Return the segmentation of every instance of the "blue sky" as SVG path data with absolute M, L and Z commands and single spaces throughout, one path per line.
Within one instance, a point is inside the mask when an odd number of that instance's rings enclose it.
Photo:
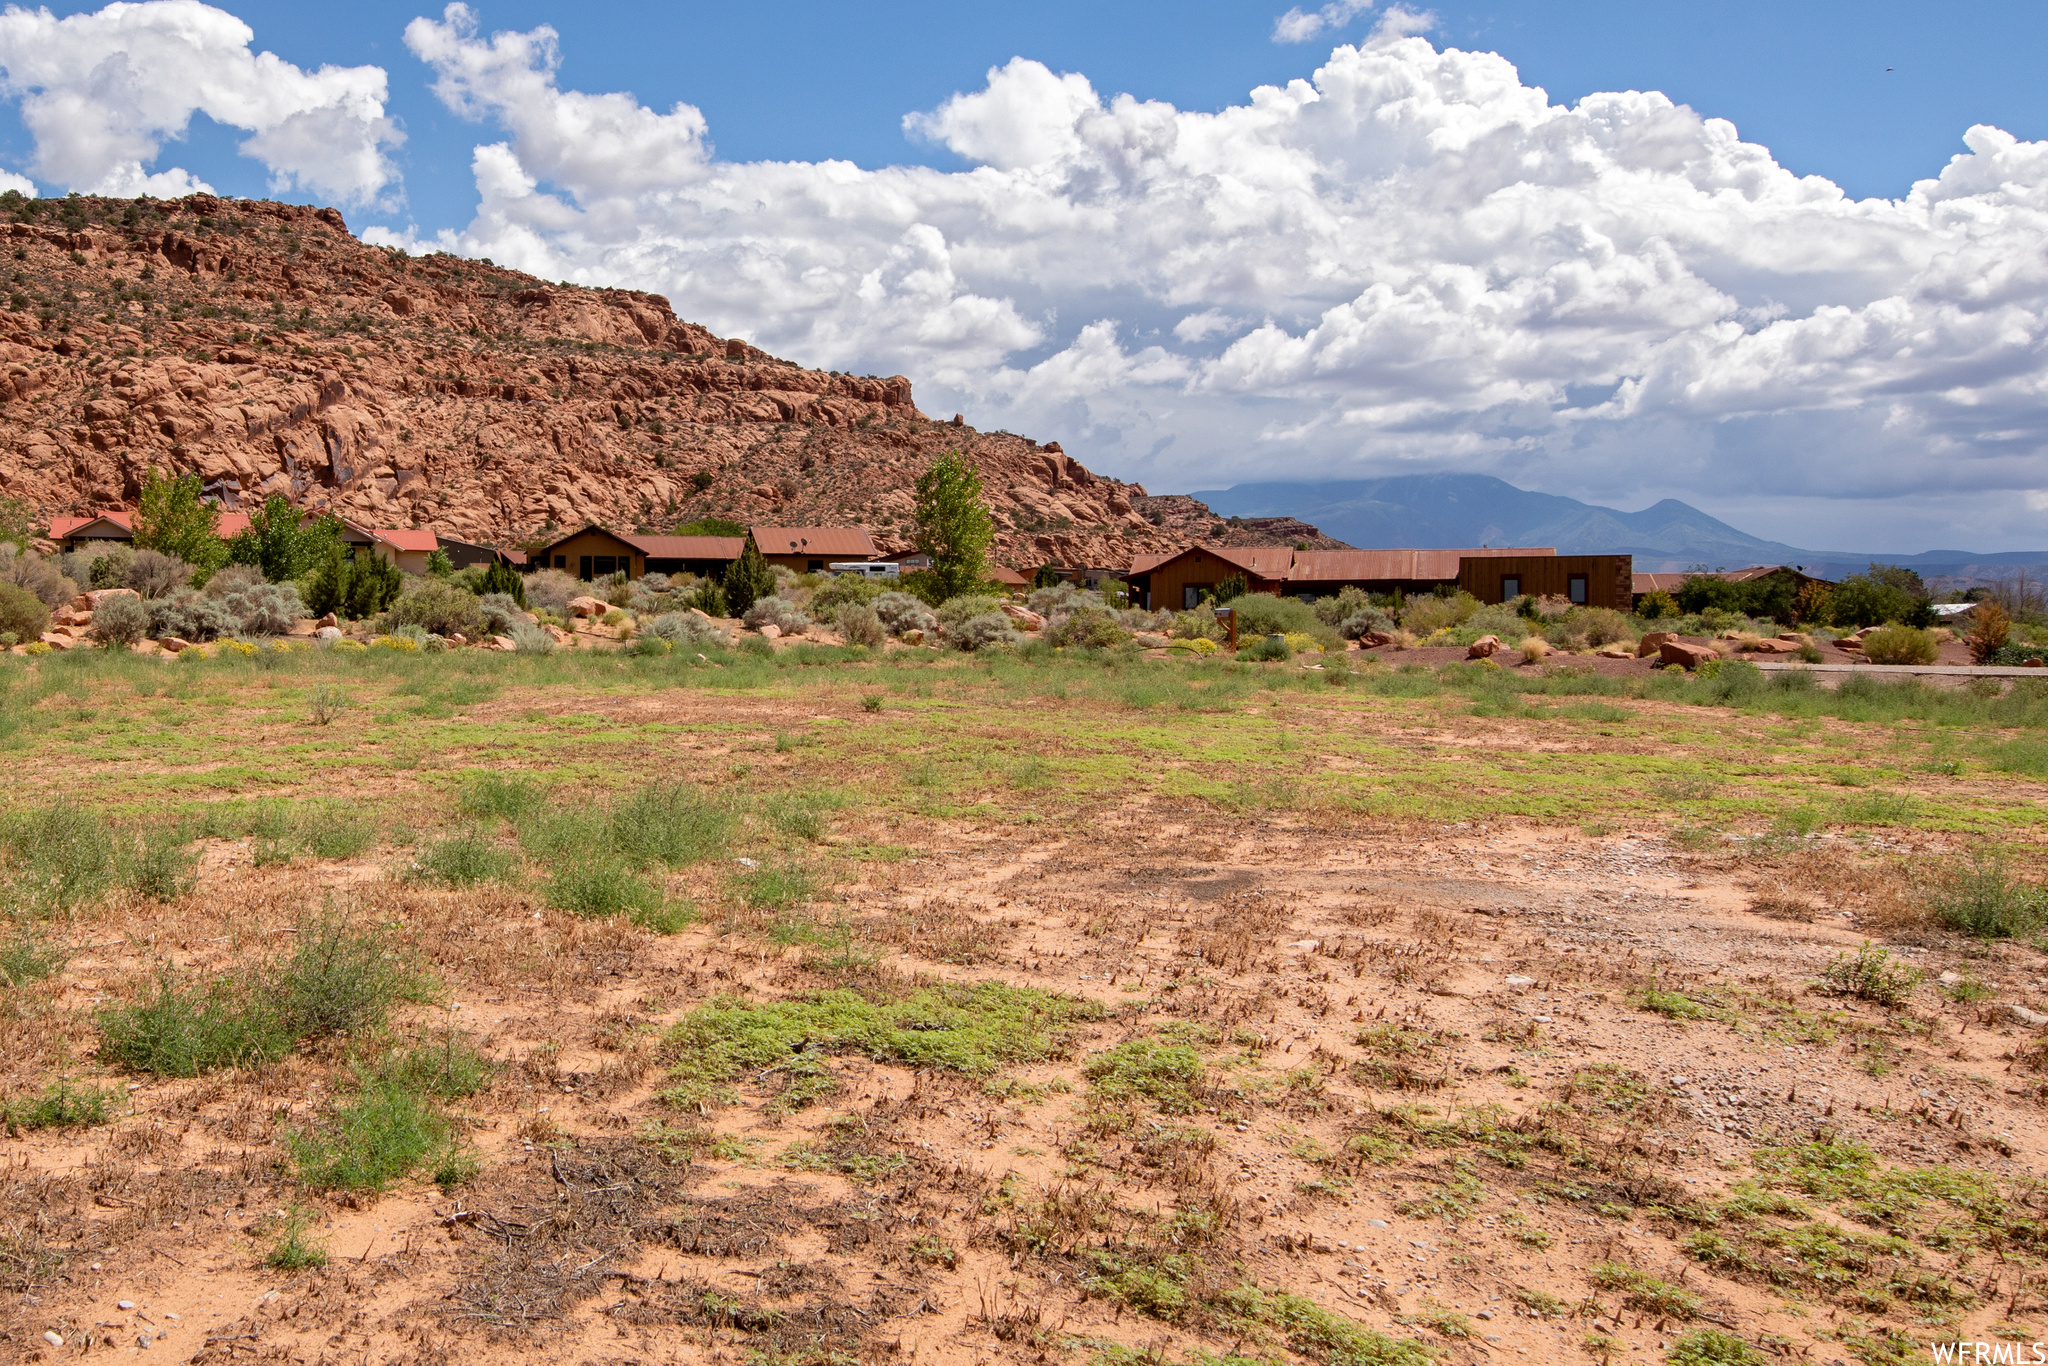
M 562 34 L 562 84 L 587 91 L 629 90 L 653 108 L 684 100 L 704 110 L 719 156 L 740 161 L 846 159 L 869 168 L 909 162 L 956 167 L 959 157 L 905 138 L 901 118 L 979 84 L 984 71 L 1019 55 L 1089 76 L 1097 88 L 1209 111 L 1241 100 L 1254 86 L 1302 76 L 1316 48 L 1270 41 L 1279 3 L 1088 3 L 1048 0 L 1029 6 L 965 6 L 953 3 L 574 4 L 510 0 L 476 6 L 486 29 L 552 26 Z M 1695 3 L 1524 3 L 1432 5 L 1439 45 L 1500 52 L 1555 101 L 1570 102 L 1594 90 L 1656 90 L 1735 125 L 1795 172 L 1827 176 L 1856 197 L 1900 195 L 1958 151 L 1963 128 L 1988 121 L 2029 140 L 2048 134 L 2048 5 L 2009 3 L 1935 6 L 1898 0 Z M 477 129 L 439 106 L 400 37 L 407 22 L 435 7 L 376 0 L 341 7 L 245 0 L 224 6 L 255 28 L 257 45 L 298 64 L 380 64 L 392 74 L 392 109 L 404 126 L 405 211 L 355 217 L 435 229 L 463 224 L 475 206 L 466 166 Z M 262 194 L 264 171 L 233 151 L 241 136 L 199 115 L 180 161 L 227 193 Z M 11 112 L 0 121 L 0 163 L 21 166 L 30 142 Z M 1368 11 L 1329 38 L 1358 39 L 1373 22 Z M 54 4 L 59 16 L 93 10 L 98 5 Z
M 2033 547 L 2048 500 L 2048 220 L 2048 10 L 2038 5 L 1510 3 L 1438 5 L 1424 15 L 1347 0 L 1279 25 L 1284 3 L 937 5 L 487 3 L 466 18 L 415 5 L 234 3 L 253 40 L 174 0 L 153 0 L 116 16 L 81 5 L 0 16 L 0 57 L 17 99 L 0 109 L 0 169 L 36 172 L 41 189 L 172 190 L 194 178 L 227 194 L 334 200 L 373 240 L 489 256 L 551 278 L 656 289 L 687 316 L 814 366 L 912 375 L 925 408 L 1057 440 L 1091 466 L 1169 490 L 1257 479 L 1466 469 L 1627 507 L 1675 495 L 1759 533 L 1806 545 Z

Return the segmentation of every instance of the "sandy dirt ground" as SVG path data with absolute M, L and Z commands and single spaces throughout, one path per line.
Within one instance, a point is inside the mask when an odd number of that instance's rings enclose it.
M 18 1058 L 63 1039 L 89 1057 L 92 1008 L 139 992 L 153 960 L 219 970 L 286 941 L 303 906 L 321 901 L 384 926 L 446 986 L 402 1024 L 423 1039 L 459 1032 L 501 1067 L 490 1086 L 452 1107 L 481 1168 L 445 1190 L 414 1176 L 379 1194 L 308 1195 L 290 1179 L 286 1137 L 313 1124 L 347 1080 L 347 1038 L 257 1069 L 177 1081 L 130 1077 L 114 1124 L 10 1136 L 0 1242 L 8 1358 L 55 1361 L 137 1352 L 188 1362 L 843 1362 L 1404 1361 L 1418 1347 L 1449 1361 L 1654 1361 L 1687 1335 L 1721 1328 L 1767 1359 L 1906 1361 L 1934 1338 L 2039 1337 L 2042 1204 L 2041 954 L 1906 931 L 1887 856 L 1949 848 L 1940 835 L 1818 836 L 1763 855 L 1731 843 L 1688 853 L 1649 828 L 1600 834 L 1524 823 L 1331 827 L 1300 815 L 1234 816 L 1153 796 L 1075 827 L 841 822 L 831 842 L 894 842 L 902 858 L 862 864 L 789 923 L 725 912 L 671 936 L 534 909 L 509 891 L 427 889 L 388 878 L 389 854 L 256 868 L 246 841 L 209 844 L 199 890 L 172 905 L 111 913 L 0 1037 Z M 1037 988 L 1082 1002 L 1042 1054 L 983 1073 L 877 1057 L 825 1032 L 794 1046 L 816 1071 L 751 1065 L 714 1092 L 670 1097 L 682 1026 L 716 1003 L 744 1008 L 847 990 L 897 1012 L 919 982 Z M 1839 992 L 1824 974 L 1876 935 L 1924 978 L 1896 1008 Z M 263 1261 L 293 1210 L 330 1260 L 296 1272 Z M 1111 1061 L 1156 1044 L 1175 1058 L 1120 1090 Z

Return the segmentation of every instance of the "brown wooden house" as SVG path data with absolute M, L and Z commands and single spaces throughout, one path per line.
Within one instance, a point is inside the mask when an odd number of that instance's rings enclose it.
M 631 579 L 639 579 L 649 572 L 717 575 L 740 556 L 745 546 L 744 538 L 653 536 L 616 533 L 592 524 L 531 554 L 530 569 L 555 568 L 584 580 L 604 579 L 622 571 Z
M 1613 608 L 1625 612 L 1633 607 L 1632 555 L 1492 555 L 1464 557 L 1459 564 L 1458 587 L 1485 603 L 1498 604 L 1522 595 L 1562 597 L 1577 605 Z

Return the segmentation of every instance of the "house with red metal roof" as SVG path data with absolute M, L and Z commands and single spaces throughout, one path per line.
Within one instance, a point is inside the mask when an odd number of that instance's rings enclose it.
M 430 529 L 371 528 L 371 553 L 378 558 L 393 564 L 403 572 L 415 574 L 426 574 L 429 559 L 438 547 L 437 535 Z

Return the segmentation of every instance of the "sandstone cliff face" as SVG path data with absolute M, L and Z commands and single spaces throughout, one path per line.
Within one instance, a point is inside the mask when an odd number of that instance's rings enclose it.
M 423 526 L 465 540 L 497 544 L 594 522 L 655 532 L 708 513 L 754 523 L 867 525 L 891 554 L 907 550 L 914 481 L 935 454 L 958 448 L 979 466 L 999 530 L 996 558 L 1023 570 L 1048 561 L 1106 566 L 1182 543 L 1181 517 L 1157 525 L 1134 508 L 1144 489 L 1093 474 L 1052 444 L 930 419 L 915 408 L 910 380 L 810 371 L 676 318 L 660 296 L 561 285 L 445 254 L 416 258 L 357 242 L 335 210 L 197 196 L 178 201 L 65 200 L 0 211 L 0 244 L 11 279 L 0 326 L 0 491 L 47 514 L 132 504 L 149 469 L 196 473 L 244 507 L 274 492 L 372 525 Z

